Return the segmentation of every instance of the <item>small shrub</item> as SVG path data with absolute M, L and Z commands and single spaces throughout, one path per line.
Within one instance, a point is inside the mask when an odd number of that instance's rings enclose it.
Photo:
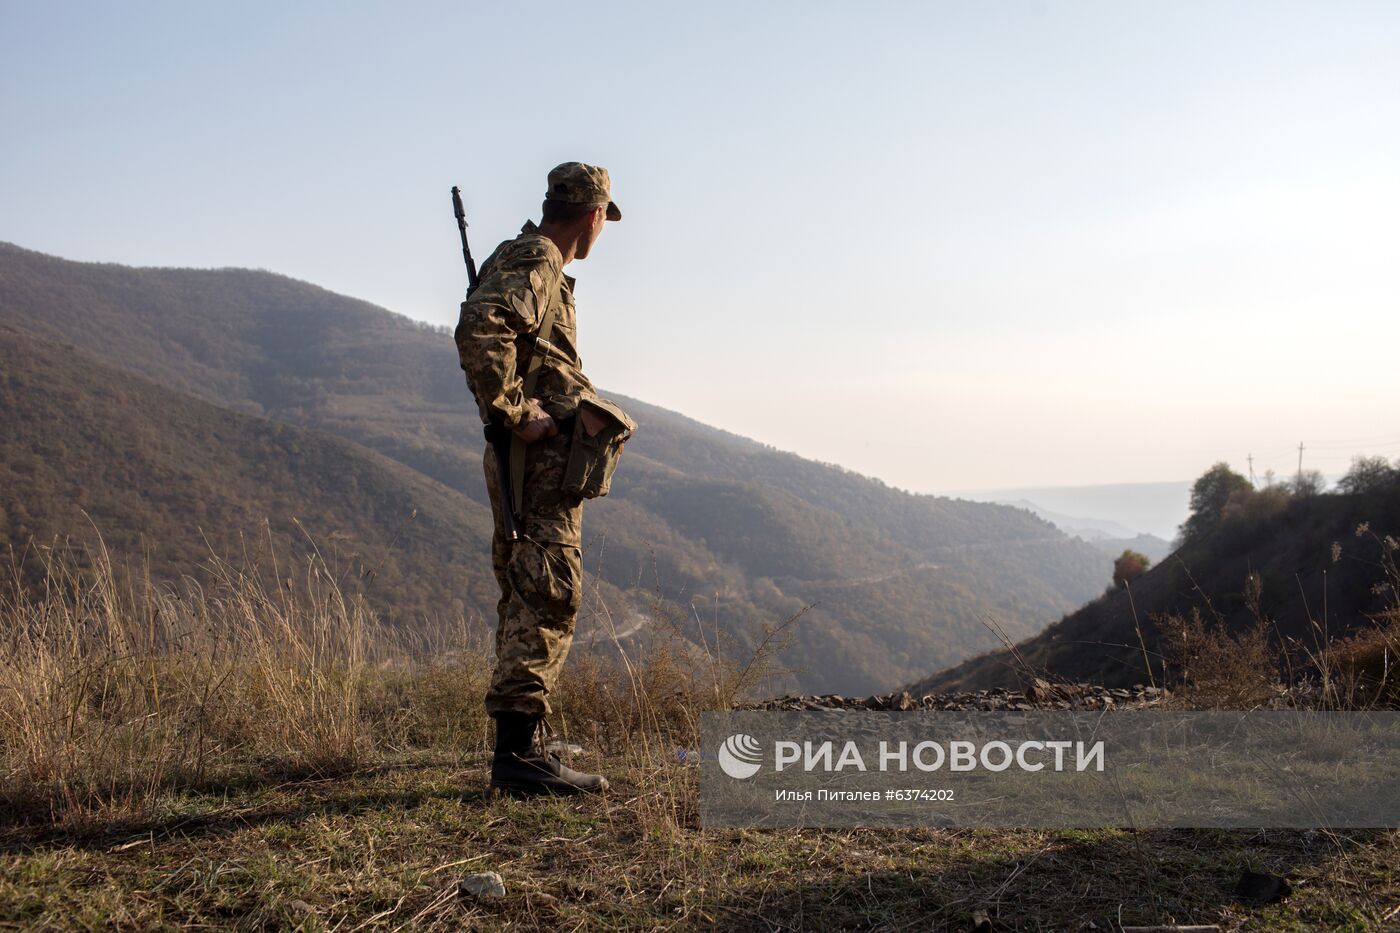
M 1220 624 L 1205 621 L 1198 610 L 1193 609 L 1190 617 L 1171 616 L 1157 622 L 1163 633 L 1168 659 L 1180 672 L 1186 700 L 1195 708 L 1252 709 L 1271 703 L 1281 692 L 1280 674 L 1283 666 L 1281 652 L 1270 640 L 1267 625 L 1260 620 L 1236 635 L 1229 634 Z
M 1114 561 L 1113 576 L 1113 585 L 1115 589 L 1119 588 L 1141 577 L 1147 570 L 1152 562 L 1146 555 L 1126 548 L 1121 555 Z

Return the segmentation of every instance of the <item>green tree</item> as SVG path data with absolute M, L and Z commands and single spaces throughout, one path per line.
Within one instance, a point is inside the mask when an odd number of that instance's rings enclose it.
M 1351 467 L 1345 476 L 1338 481 L 1338 491 L 1349 494 L 1370 492 L 1388 486 L 1396 481 L 1400 474 L 1384 457 L 1377 456 L 1371 457 L 1358 455 L 1353 457 Z
M 1126 548 L 1121 555 L 1114 561 L 1113 582 L 1115 588 L 1121 587 L 1141 577 L 1147 570 L 1151 563 L 1150 559 L 1142 553 Z
M 1218 462 L 1197 479 L 1191 488 L 1190 515 L 1178 530 L 1182 543 L 1197 541 L 1220 525 L 1222 512 L 1234 493 L 1252 491 L 1252 486 L 1246 478 L 1232 470 L 1227 462 Z

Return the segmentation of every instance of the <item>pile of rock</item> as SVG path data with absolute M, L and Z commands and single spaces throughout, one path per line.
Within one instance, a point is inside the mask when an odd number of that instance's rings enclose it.
M 1054 684 L 1038 679 L 1022 692 L 996 688 L 961 693 L 935 694 L 916 697 L 905 691 L 862 698 L 843 696 L 839 694 L 787 696 L 741 705 L 739 709 L 791 711 L 818 710 L 859 710 L 892 711 L 936 710 L 945 711 L 1027 711 L 1036 709 L 1099 710 L 1149 707 L 1163 702 L 1170 694 L 1166 689 L 1140 684 L 1125 688 L 1111 688 L 1088 683 Z

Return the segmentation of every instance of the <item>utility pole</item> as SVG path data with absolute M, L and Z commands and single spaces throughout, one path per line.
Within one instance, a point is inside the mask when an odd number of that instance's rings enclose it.
M 1298 447 L 1299 452 L 1298 471 L 1298 484 L 1301 489 L 1302 477 L 1302 464 L 1303 452 L 1305 448 L 1303 443 L 1301 441 Z
M 1251 452 L 1247 457 L 1249 468 L 1250 483 L 1252 487 L 1256 485 L 1254 469 L 1253 468 L 1253 457 Z

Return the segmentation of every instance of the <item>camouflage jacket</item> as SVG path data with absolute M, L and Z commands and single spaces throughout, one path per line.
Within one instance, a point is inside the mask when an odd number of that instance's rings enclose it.
M 592 384 L 584 374 L 577 350 L 573 278 L 562 274 L 562 256 L 553 242 L 540 234 L 534 222 L 527 222 L 518 237 L 501 243 L 482 265 L 477 286 L 462 303 L 459 321 L 454 334 L 462 366 L 485 424 L 496 419 L 512 430 L 524 422 L 527 409 L 523 391 L 523 375 L 534 348 L 534 335 L 550 302 L 558 304 L 549 341 L 555 352 L 543 355 L 532 394 L 555 419 L 573 415 L 580 399 L 596 397 Z

